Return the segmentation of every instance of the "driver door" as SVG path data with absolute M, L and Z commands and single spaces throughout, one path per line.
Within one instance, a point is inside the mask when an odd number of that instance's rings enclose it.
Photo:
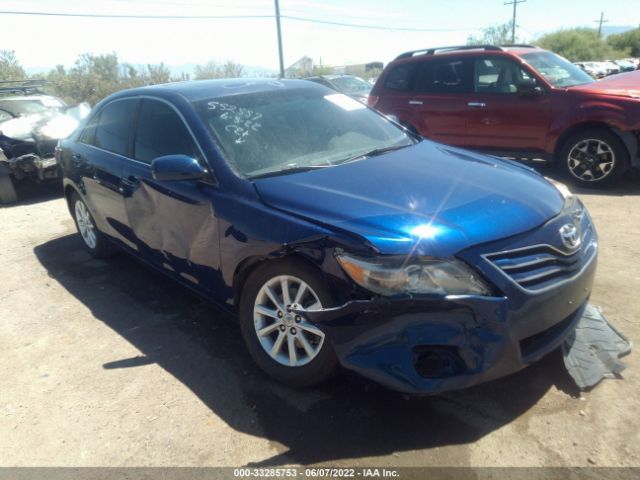
M 550 123 L 550 99 L 547 93 L 525 96 L 518 93 L 518 85 L 520 81 L 534 78 L 520 65 L 510 59 L 496 56 L 482 56 L 474 60 L 474 91 L 470 94 L 466 106 L 467 110 L 466 147 L 474 149 L 511 152 L 543 152 Z
M 161 156 L 173 154 L 183 154 L 204 162 L 203 155 L 181 115 L 169 104 L 158 99 L 144 98 L 141 102 L 133 145 L 133 158 L 124 164 L 121 182 L 124 202 L 130 226 L 135 236 L 140 254 L 148 261 L 180 280 L 208 293 L 215 293 L 219 278 L 218 224 L 210 191 L 213 186 L 204 181 L 188 180 L 160 181 L 153 178 L 151 166 L 152 160 Z

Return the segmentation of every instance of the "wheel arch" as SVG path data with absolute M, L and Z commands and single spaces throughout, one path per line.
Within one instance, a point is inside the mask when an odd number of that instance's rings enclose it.
M 615 127 L 604 122 L 594 121 L 596 122 L 582 122 L 574 125 L 565 130 L 560 136 L 556 142 L 554 150 L 553 161 L 557 162 L 560 154 L 567 140 L 572 136 L 580 131 L 595 128 L 600 128 L 609 130 L 618 136 L 626 147 L 632 163 L 637 159 L 639 146 L 638 143 L 638 138 L 631 131 L 623 131 Z
M 312 268 L 327 282 L 327 279 L 318 263 L 308 256 L 297 250 L 293 250 L 277 256 L 269 256 L 257 255 L 246 258 L 238 264 L 234 272 L 232 285 L 233 291 L 233 305 L 236 310 L 239 305 L 244 285 L 246 281 L 256 270 L 264 265 L 282 261 L 288 259 L 301 262 Z
M 69 183 L 67 183 L 64 187 L 64 196 L 70 213 L 74 214 L 73 213 L 71 202 L 71 199 L 74 193 L 81 197 L 81 193 L 80 192 L 76 187 Z

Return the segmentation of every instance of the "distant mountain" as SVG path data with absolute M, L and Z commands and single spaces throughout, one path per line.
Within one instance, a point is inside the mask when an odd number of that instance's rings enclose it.
M 603 25 L 602 30 L 603 37 L 606 37 L 610 35 L 615 34 L 623 33 L 630 30 L 637 28 L 637 26 L 618 26 L 610 25 L 612 26 Z

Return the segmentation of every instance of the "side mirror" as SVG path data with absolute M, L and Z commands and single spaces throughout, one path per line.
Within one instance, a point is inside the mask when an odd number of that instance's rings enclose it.
M 517 83 L 517 92 L 522 96 L 526 96 L 531 97 L 538 96 L 543 94 L 543 89 L 538 85 L 534 79 L 524 79 Z
M 186 155 L 177 154 L 159 157 L 154 159 L 151 164 L 152 175 L 155 180 L 162 181 L 191 180 L 197 180 L 202 179 L 207 176 L 207 170 L 195 159 Z

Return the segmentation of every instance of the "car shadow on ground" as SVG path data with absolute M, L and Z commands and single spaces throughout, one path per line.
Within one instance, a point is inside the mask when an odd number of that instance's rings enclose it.
M 18 201 L 11 204 L 4 204 L 0 203 L 0 208 L 10 208 L 16 206 L 29 205 L 47 201 L 63 197 L 63 189 L 61 181 L 50 181 L 42 183 L 38 183 L 29 181 L 22 181 L 15 185 Z
M 50 276 L 90 309 L 96 321 L 103 322 L 143 353 L 133 358 L 115 358 L 102 368 L 130 368 L 155 362 L 184 384 L 219 417 L 235 430 L 266 439 L 283 452 L 270 458 L 258 460 L 250 466 L 271 466 L 295 463 L 306 464 L 376 456 L 435 447 L 470 443 L 507 424 L 524 414 L 553 386 L 574 397 L 579 393 L 564 368 L 560 354 L 556 352 L 530 368 L 509 377 L 462 391 L 431 397 L 408 397 L 379 387 L 359 378 L 345 374 L 318 388 L 299 390 L 290 389 L 268 379 L 255 366 L 246 352 L 235 319 L 123 253 L 107 260 L 94 260 L 83 250 L 78 235 L 67 235 L 35 247 L 34 252 Z

